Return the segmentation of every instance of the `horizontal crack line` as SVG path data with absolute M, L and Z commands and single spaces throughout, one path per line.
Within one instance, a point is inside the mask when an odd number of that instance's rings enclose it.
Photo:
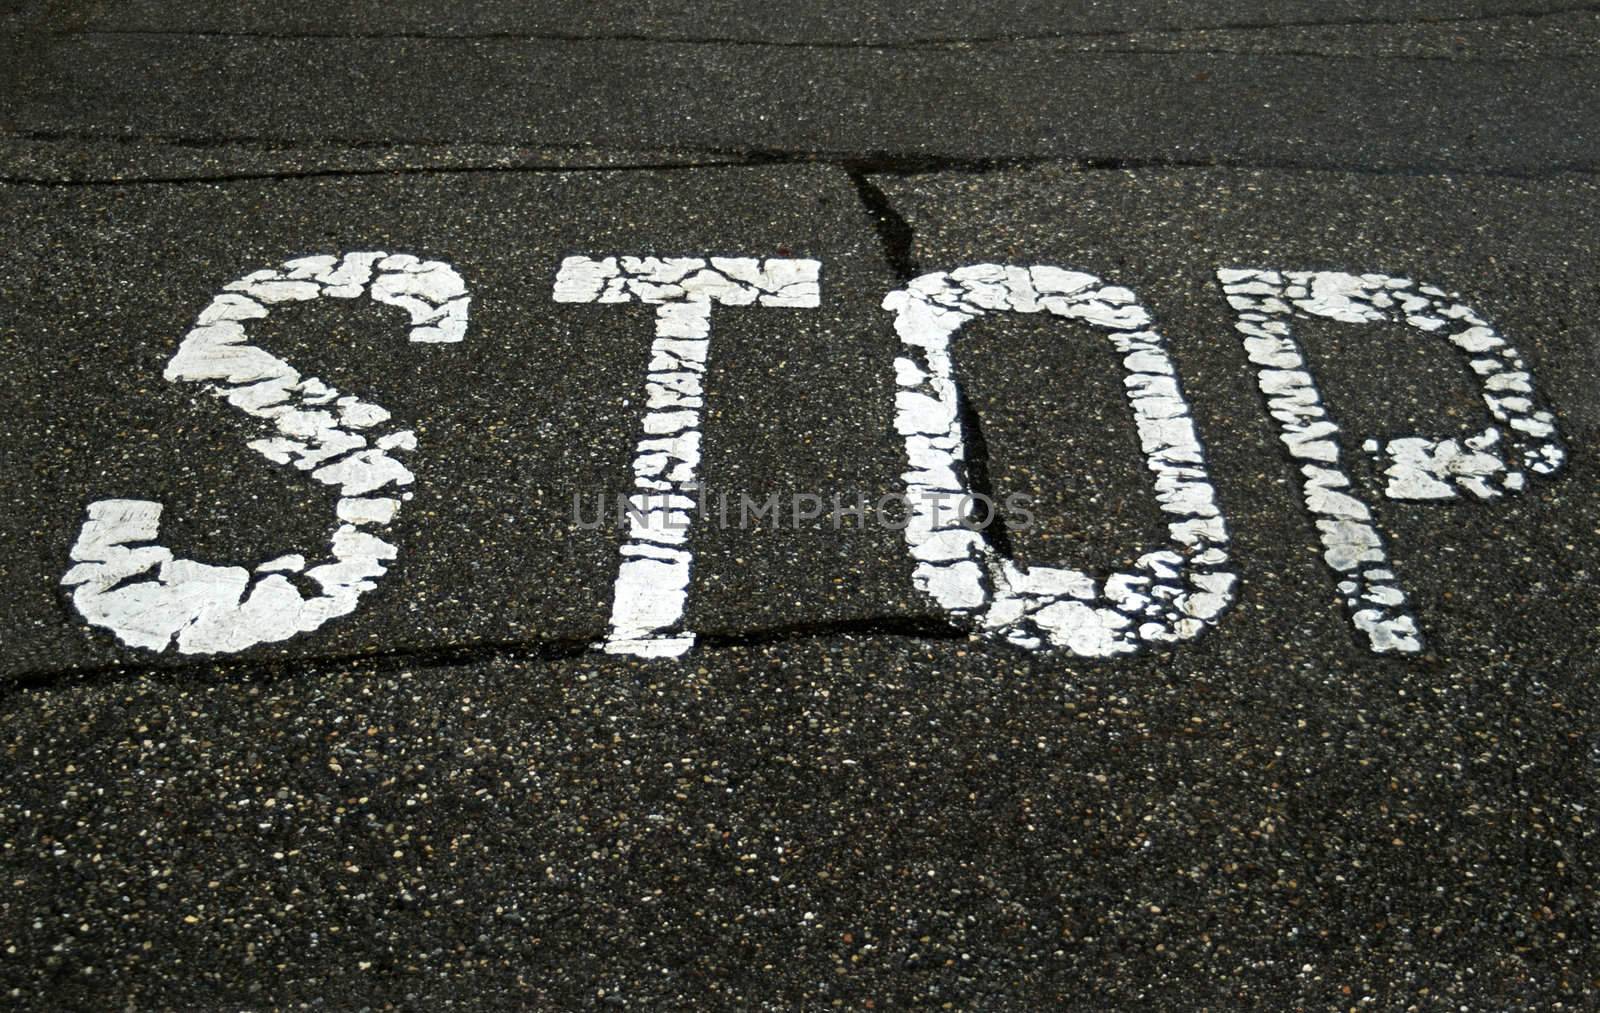
M 654 150 L 658 160 L 620 163 L 423 165 L 239 171 L 161 176 L 72 177 L 0 173 L 0 184 L 51 189 L 172 185 L 215 185 L 231 183 L 365 177 L 533 173 L 537 174 L 675 172 L 702 169 L 816 165 L 837 168 L 850 173 L 911 176 L 944 172 L 976 174 L 1050 166 L 1072 172 L 1194 170 L 1314 172 L 1407 177 L 1466 177 L 1542 181 L 1566 175 L 1600 175 L 1600 162 L 1551 162 L 1537 168 L 1467 167 L 1438 163 L 1406 165 L 1369 165 L 1331 161 L 1245 158 L 1089 157 L 1070 158 L 1047 154 L 1010 157 L 974 157 L 906 152 L 862 152 L 767 148 L 688 148 Z M 222 147 L 227 143 L 217 138 L 202 141 L 120 138 L 120 142 L 185 147 Z M 392 150 L 437 143 L 392 142 Z M 258 147 L 262 140 L 240 139 L 240 148 Z M 461 146 L 485 146 L 500 142 L 462 141 Z M 284 147 L 272 149 L 287 154 L 308 150 Z M 27 139 L 13 135 L 0 141 Z
M 1436 17 L 1261 20 L 1224 21 L 1200 26 L 1161 25 L 1122 29 L 1095 29 L 893 39 L 839 39 L 835 40 L 757 39 L 732 35 L 685 35 L 635 33 L 523 32 L 510 30 L 440 33 L 405 30 L 386 32 L 337 32 L 325 30 L 238 30 L 118 27 L 112 26 L 57 30 L 48 34 L 58 37 L 121 36 L 280 40 L 407 40 L 445 42 L 501 41 L 615 43 L 829 50 L 920 50 L 1094 39 L 1110 39 L 1152 35 L 1187 35 L 1225 31 L 1264 31 L 1305 28 L 1423 27 L 1504 21 L 1531 21 L 1569 15 L 1600 13 L 1600 4 L 1582 4 L 1551 9 L 1440 16 Z
M 360 668 L 378 674 L 405 669 L 425 669 L 495 662 L 554 662 L 592 656 L 598 659 L 605 634 L 597 631 L 592 637 L 495 641 L 313 656 L 247 658 L 212 656 L 167 662 L 141 662 L 80 667 L 41 668 L 0 676 L 0 684 L 29 689 L 51 688 L 71 682 L 91 680 L 190 677 L 203 673 L 214 678 L 279 678 L 343 667 Z M 838 637 L 891 637 L 912 640 L 969 640 L 969 633 L 940 620 L 903 617 L 880 617 L 756 627 L 748 630 L 697 634 L 697 642 L 702 650 L 725 650 Z
M 1333 161 L 1212 157 L 1183 159 L 1160 156 L 1072 156 L 1050 153 L 978 156 L 911 151 L 796 148 L 750 145 L 658 145 L 632 150 L 583 143 L 486 138 L 353 138 L 332 136 L 300 138 L 240 134 L 220 136 L 148 133 L 102 133 L 93 131 L 26 129 L 0 132 L 0 145 L 11 142 L 108 144 L 129 147 L 141 145 L 192 150 L 240 150 L 268 154 L 330 157 L 347 152 L 383 152 L 392 156 L 416 149 L 492 149 L 553 157 L 568 152 L 577 153 L 580 161 L 516 165 L 490 161 L 456 165 L 360 166 L 344 169 L 263 170 L 237 174 L 249 178 L 278 178 L 310 173 L 336 175 L 445 171 L 476 172 L 594 172 L 782 164 L 825 164 L 879 172 L 911 174 L 944 171 L 987 171 L 1045 165 L 1091 169 L 1202 168 L 1285 169 L 1407 175 L 1482 175 L 1538 178 L 1569 173 L 1591 173 L 1600 169 L 1600 162 L 1553 162 L 1537 169 L 1468 168 L 1436 162 L 1407 165 L 1371 165 Z M 99 186 L 142 182 L 140 178 L 102 178 L 87 181 Z M 71 184 L 74 179 L 24 177 L 18 183 Z M 620 161 L 599 163 L 581 161 L 581 155 L 611 155 Z M 195 182 L 214 182 L 225 174 L 193 176 Z M 163 177 L 149 182 L 188 181 Z

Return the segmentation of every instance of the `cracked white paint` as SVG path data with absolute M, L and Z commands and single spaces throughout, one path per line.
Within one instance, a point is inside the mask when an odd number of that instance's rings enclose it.
M 554 283 L 554 301 L 574 303 L 621 303 L 633 301 L 656 306 L 655 332 L 646 379 L 646 411 L 632 464 L 634 479 L 628 537 L 623 545 L 604 651 L 646 657 L 680 656 L 694 644 L 694 634 L 681 629 L 693 560 L 688 538 L 697 487 L 704 388 L 712 305 L 794 307 L 818 306 L 820 262 L 802 259 L 709 257 L 608 257 L 601 259 L 575 256 L 564 259 Z
M 1366 504 L 1358 497 L 1341 465 L 1340 429 L 1330 417 L 1290 326 L 1292 319 L 1318 317 L 1351 323 L 1400 322 L 1440 338 L 1468 357 L 1492 422 L 1467 438 L 1401 437 L 1365 440 L 1363 450 L 1378 460 L 1387 479 L 1384 495 L 1396 500 L 1444 500 L 1468 495 L 1487 500 L 1524 489 L 1528 473 L 1550 475 L 1566 461 L 1552 413 L 1538 401 L 1521 355 L 1455 295 L 1408 279 L 1378 274 L 1225 269 L 1216 272 L 1237 318 L 1237 327 L 1288 452 L 1301 465 L 1303 496 L 1320 532 L 1326 562 L 1340 577 L 1339 588 L 1354 625 L 1365 634 L 1373 652 L 1420 652 L 1423 641 Z
M 1216 622 L 1232 601 L 1235 576 L 1226 569 L 1228 537 L 1185 399 L 1161 337 L 1151 326 L 1151 317 L 1128 289 L 1106 285 L 1092 275 L 1052 267 L 981 264 L 921 276 L 884 299 L 907 354 L 896 360 L 896 428 L 904 439 L 910 470 L 904 474 L 911 510 L 905 536 L 915 561 L 913 582 L 953 615 L 972 619 L 982 631 L 1028 649 L 1062 648 L 1080 656 L 1105 657 L 1133 652 L 1148 644 L 1190 640 Z M 1125 368 L 1124 384 L 1160 508 L 1169 515 L 1170 545 L 1141 555 L 1134 570 L 1098 580 L 1088 572 L 1058 567 L 1021 567 L 939 504 L 967 494 L 966 459 L 950 343 L 962 324 L 991 311 L 1048 312 L 1104 330 Z
M 278 554 L 253 568 L 215 565 L 181 558 L 159 543 L 161 503 L 114 498 L 93 502 L 70 556 L 75 563 L 62 579 L 77 609 L 90 624 L 111 630 L 123 643 L 160 652 L 175 644 L 181 653 L 223 653 L 287 639 L 351 612 L 396 556 L 396 548 L 376 534 L 393 521 L 414 475 L 394 455 L 417 447 L 412 432 L 387 426 L 389 411 L 301 374 L 283 360 L 246 341 L 247 322 L 266 317 L 275 305 L 321 298 L 370 298 L 405 309 L 411 318 L 410 341 L 459 342 L 466 334 L 469 300 L 459 275 L 446 264 L 402 254 L 360 252 L 302 258 L 233 281 L 204 309 L 165 370 L 166 380 L 204 383 L 207 392 L 272 425 L 274 433 L 247 444 L 275 463 L 289 465 L 338 490 L 337 524 L 326 559 L 311 567 L 301 553 Z M 286 575 L 292 572 L 320 590 L 306 595 Z

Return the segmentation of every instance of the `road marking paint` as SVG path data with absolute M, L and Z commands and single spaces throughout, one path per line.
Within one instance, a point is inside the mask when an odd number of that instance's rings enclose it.
M 905 536 L 916 563 L 913 582 L 954 616 L 969 618 L 984 633 L 1028 649 L 1062 648 L 1079 656 L 1105 657 L 1134 652 L 1147 644 L 1190 640 L 1215 623 L 1231 603 L 1236 577 L 1226 569 L 1228 536 L 1178 378 L 1149 314 L 1127 289 L 1105 285 L 1093 275 L 1042 265 L 1028 267 L 981 264 L 921 276 L 883 300 L 907 353 L 896 361 L 896 430 L 903 436 L 910 469 L 903 476 L 912 508 Z M 1097 580 L 1087 572 L 1061 567 L 1021 567 L 1001 554 L 982 531 L 969 530 L 956 516 L 940 517 L 937 504 L 947 497 L 969 495 L 958 389 L 948 345 L 962 324 L 994 311 L 1051 313 L 1105 330 L 1126 371 L 1124 383 L 1160 509 L 1174 518 L 1169 524 L 1170 546 L 1141 556 L 1134 569 Z
M 1103 658 L 1197 637 L 1230 607 L 1237 579 L 1228 567 L 1228 536 L 1185 398 L 1163 340 L 1132 292 L 1059 267 L 979 264 L 921 276 L 883 299 L 906 352 L 895 359 L 896 427 L 906 447 L 906 526 L 915 584 L 951 614 L 1019 647 Z M 226 285 L 199 316 L 164 371 L 167 380 L 193 382 L 274 430 L 248 446 L 339 491 L 329 551 L 314 566 L 299 552 L 279 553 L 250 569 L 184 560 L 159 543 L 161 503 L 111 498 L 90 503 L 62 580 L 80 614 L 133 647 L 189 653 L 231 652 L 311 631 L 354 610 L 397 554 L 378 534 L 394 521 L 415 477 L 399 460 L 417 441 L 381 407 L 307 377 L 246 339 L 247 326 L 281 304 L 363 296 L 407 310 L 412 342 L 461 342 L 471 302 L 460 277 L 446 264 L 402 254 L 362 252 L 299 258 Z M 1302 493 L 1353 623 L 1376 653 L 1416 653 L 1423 640 L 1370 511 L 1341 465 L 1341 437 L 1291 328 L 1295 319 L 1401 323 L 1454 345 L 1477 377 L 1491 423 L 1472 435 L 1437 439 L 1414 435 L 1367 439 L 1362 447 L 1383 469 L 1385 497 L 1407 501 L 1499 498 L 1560 470 L 1566 460 L 1553 413 L 1539 399 L 1522 356 L 1457 296 L 1404 277 L 1222 268 L 1216 272 L 1284 445 L 1301 470 Z M 959 392 L 949 346 L 962 324 L 991 312 L 1050 313 L 1103 330 L 1122 360 L 1127 398 L 1171 542 L 1102 580 L 1074 568 L 1018 565 L 957 510 L 940 517 L 943 503 L 989 501 L 969 488 Z M 693 560 L 689 531 L 698 506 L 701 424 L 713 305 L 818 307 L 820 262 L 787 258 L 574 256 L 563 261 L 553 284 L 556 302 L 653 304 L 655 328 L 645 380 L 646 408 L 631 464 L 634 477 L 604 651 L 647 657 L 679 657 L 696 642 L 682 627 Z
M 1318 317 L 1351 323 L 1399 322 L 1426 333 L 1437 334 L 1469 358 L 1492 423 L 1465 439 L 1411 436 L 1366 440 L 1362 449 L 1385 465 L 1385 496 L 1398 500 L 1458 499 L 1464 493 L 1485 501 L 1524 489 L 1528 473 L 1550 476 L 1566 461 L 1552 414 L 1538 399 L 1521 355 L 1456 295 L 1402 277 L 1334 272 L 1284 272 L 1261 269 L 1220 269 L 1216 274 L 1237 317 L 1236 325 L 1289 455 L 1301 466 L 1303 496 L 1319 531 L 1326 563 L 1336 572 L 1348 614 L 1376 653 L 1416 653 L 1424 643 L 1367 504 L 1356 495 L 1348 475 L 1341 467 L 1340 428 L 1331 418 L 1291 327 L 1291 320 Z
M 634 301 L 656 306 L 655 332 L 646 379 L 646 411 L 632 464 L 634 479 L 627 541 L 623 544 L 607 635 L 601 647 L 607 652 L 648 657 L 680 656 L 694 644 L 695 634 L 681 629 L 693 560 L 688 538 L 698 487 L 704 374 L 708 355 L 712 304 L 738 306 L 817 307 L 820 300 L 819 261 L 801 259 L 709 257 L 608 257 L 601 259 L 576 256 L 564 259 L 554 283 L 554 301 L 576 303 L 620 303 Z
M 310 568 L 301 553 L 280 554 L 253 568 L 221 566 L 180 558 L 158 542 L 162 504 L 146 500 L 110 499 L 93 502 L 70 556 L 75 562 L 62 579 L 78 611 L 93 625 L 108 629 L 126 644 L 161 652 L 175 643 L 180 653 L 223 653 L 287 639 L 354 611 L 361 593 L 372 589 L 398 551 L 376 534 L 392 522 L 415 477 L 396 457 L 417 447 L 413 432 L 390 425 L 389 411 L 301 374 L 286 362 L 245 341 L 248 321 L 264 318 L 279 304 L 362 296 L 406 309 L 411 319 L 410 341 L 458 343 L 466 333 L 470 296 L 450 265 L 402 254 L 361 252 L 301 258 L 233 281 L 203 310 L 165 370 L 166 380 L 204 383 L 206 391 L 255 418 L 270 421 L 277 433 L 247 444 L 274 463 L 290 465 L 340 492 L 328 559 Z M 307 597 L 285 576 L 299 573 L 321 589 Z

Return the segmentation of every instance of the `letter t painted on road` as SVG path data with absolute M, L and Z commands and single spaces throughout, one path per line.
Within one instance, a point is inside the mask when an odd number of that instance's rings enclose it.
M 642 303 L 656 306 L 655 332 L 646 379 L 646 411 L 632 464 L 634 478 L 628 537 L 622 546 L 609 626 L 602 650 L 647 657 L 676 657 L 694 645 L 694 633 L 681 629 L 693 560 L 688 537 L 698 486 L 702 413 L 712 305 L 811 308 L 819 306 L 819 261 L 802 259 L 709 257 L 566 257 L 554 282 L 556 302 Z

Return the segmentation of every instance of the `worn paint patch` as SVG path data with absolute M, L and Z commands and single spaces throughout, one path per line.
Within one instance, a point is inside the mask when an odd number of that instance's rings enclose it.
M 1223 269 L 1216 273 L 1237 319 L 1236 325 L 1289 455 L 1300 465 L 1303 497 L 1319 531 L 1326 563 L 1336 574 L 1348 614 L 1375 653 L 1415 653 L 1422 649 L 1423 639 L 1368 506 L 1357 493 L 1342 465 L 1341 430 L 1329 413 L 1292 330 L 1292 320 L 1317 317 L 1352 323 L 1400 322 L 1438 339 L 1470 359 L 1491 423 L 1470 437 L 1437 439 L 1412 435 L 1363 441 L 1363 450 L 1377 459 L 1387 480 L 1384 495 L 1397 500 L 1493 499 L 1524 489 L 1528 475 L 1551 475 L 1566 462 L 1553 414 L 1536 396 L 1523 357 L 1456 295 L 1409 279 L 1379 274 Z
M 112 631 L 123 643 L 159 652 L 175 645 L 181 653 L 223 653 L 287 639 L 351 612 L 396 556 L 397 548 L 377 535 L 393 521 L 415 478 L 399 457 L 417 446 L 413 432 L 393 425 L 388 410 L 301 374 L 283 360 L 246 341 L 246 327 L 279 304 L 363 296 L 405 309 L 411 319 L 410 341 L 459 343 L 466 333 L 470 298 L 459 275 L 449 265 L 402 254 L 362 252 L 295 259 L 278 268 L 254 272 L 232 283 L 203 310 L 165 370 L 168 381 L 197 382 L 250 417 L 270 422 L 274 432 L 247 444 L 272 462 L 290 466 L 339 491 L 337 522 L 327 554 L 313 566 L 302 554 L 277 552 L 253 569 L 185 560 L 159 543 L 161 503 L 113 498 L 92 503 L 70 556 L 75 563 L 61 579 L 87 622 Z M 306 596 L 284 574 L 300 573 L 321 591 Z
M 633 301 L 656 306 L 655 331 L 646 378 L 646 411 L 632 464 L 634 487 L 606 639 L 601 647 L 608 652 L 646 657 L 680 656 L 694 644 L 694 634 L 681 629 L 693 560 L 688 538 L 698 490 L 702 409 L 713 304 L 729 306 L 817 307 L 820 297 L 820 262 L 802 259 L 714 257 L 608 257 L 601 259 L 578 256 L 565 258 L 554 283 L 554 300 L 572 303 L 621 303 Z
M 1080 656 L 1103 657 L 1131 653 L 1148 644 L 1188 641 L 1216 622 L 1232 601 L 1236 576 L 1227 569 L 1228 536 L 1184 395 L 1162 338 L 1151 326 L 1151 316 L 1127 289 L 1106 285 L 1093 275 L 1042 265 L 1028 267 L 981 264 L 921 276 L 884 299 L 906 353 L 896 361 L 896 428 L 903 438 L 910 468 L 904 475 L 911 510 L 904 534 L 915 561 L 914 582 L 954 616 L 970 619 L 980 631 L 1028 649 L 1063 649 Z M 1098 578 L 1088 572 L 1061 567 L 1022 567 L 1000 553 L 988 538 L 939 505 L 969 494 L 964 443 L 950 343 L 963 323 L 996 311 L 1054 314 L 1104 331 L 1125 369 L 1124 384 L 1160 509 L 1171 516 L 1168 545 L 1142 555 L 1133 570 Z

